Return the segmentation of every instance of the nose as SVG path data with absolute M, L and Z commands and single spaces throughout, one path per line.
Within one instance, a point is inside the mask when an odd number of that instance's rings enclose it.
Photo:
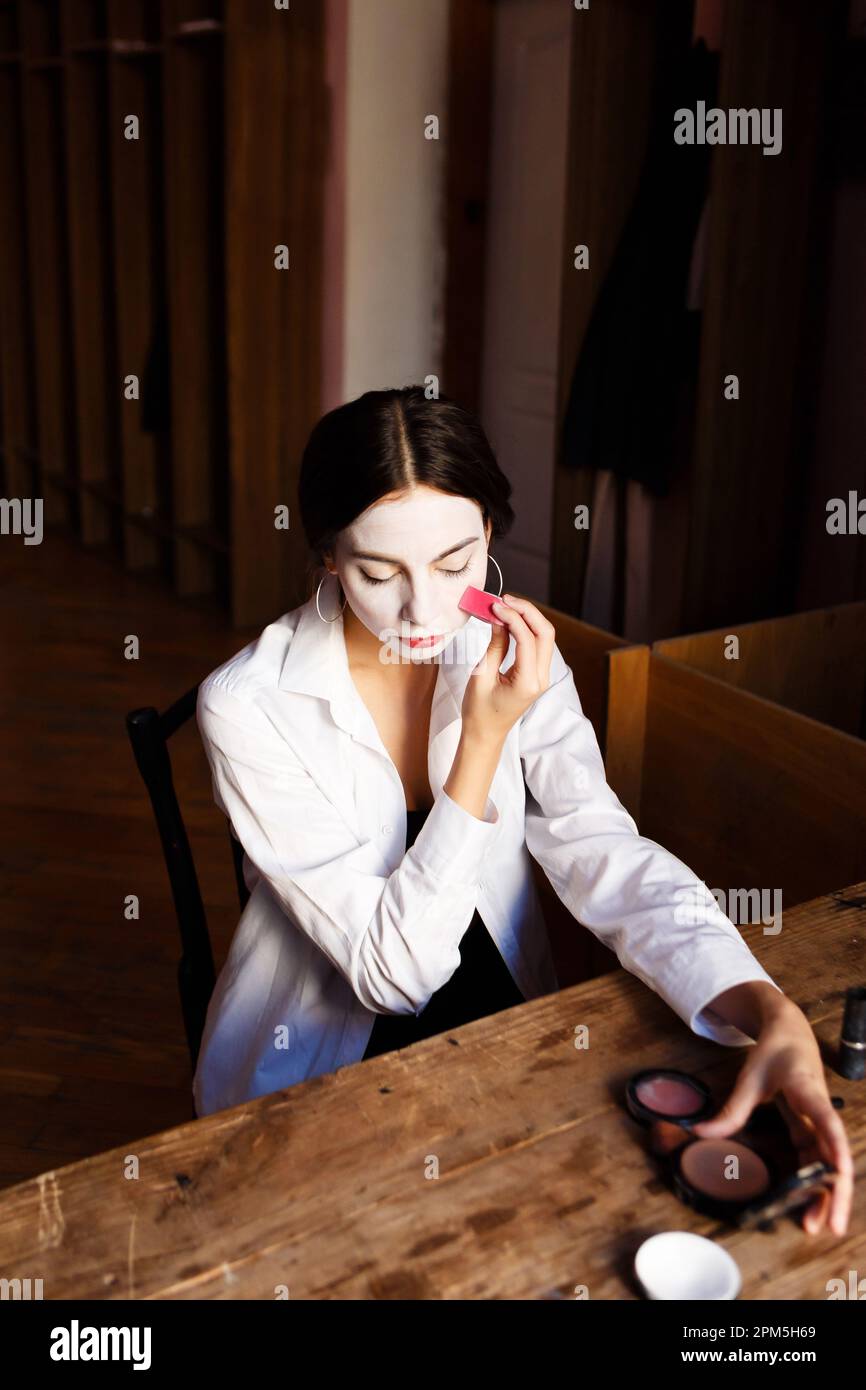
M 435 591 L 433 581 L 426 578 L 410 580 L 410 593 L 402 613 L 402 620 L 410 631 L 410 636 L 415 630 L 430 635 L 444 632 L 444 615 L 442 611 L 440 597 Z

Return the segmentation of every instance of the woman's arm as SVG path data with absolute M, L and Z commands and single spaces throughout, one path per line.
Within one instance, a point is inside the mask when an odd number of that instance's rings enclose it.
M 493 778 L 504 746 L 504 738 L 496 735 L 471 734 L 463 727 L 452 766 L 443 788 L 454 801 L 470 814 L 477 817 L 483 816 Z
M 747 946 L 741 933 L 720 908 L 713 894 L 689 867 L 661 845 L 640 834 L 634 820 L 608 784 L 594 728 L 582 710 L 570 668 L 555 645 L 549 687 L 520 721 L 519 746 L 527 792 L 525 830 L 526 845 L 573 916 L 615 953 L 621 965 L 653 989 L 694 1032 L 726 1045 L 741 1046 L 751 1041 L 749 1035 L 732 1022 L 714 1014 L 709 1004 L 723 993 L 747 982 L 762 982 L 781 997 L 781 991 Z
M 761 981 L 749 981 L 722 992 L 707 1005 L 707 1011 L 711 1011 L 724 1022 L 730 1023 L 756 1041 L 761 1029 L 769 1018 L 790 1002 L 780 990 Z

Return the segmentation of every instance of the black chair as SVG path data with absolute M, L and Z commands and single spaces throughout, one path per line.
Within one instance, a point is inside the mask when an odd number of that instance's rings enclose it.
M 208 1005 L 215 983 L 215 973 L 210 939 L 196 871 L 174 787 L 167 740 L 195 713 L 198 690 L 197 684 L 161 715 L 153 706 L 140 708 L 127 713 L 126 724 L 137 765 L 149 794 L 163 848 L 181 939 L 181 952 L 177 977 L 184 1023 L 193 1072 L 197 1063 Z M 250 898 L 243 876 L 243 849 L 228 826 L 241 912 Z

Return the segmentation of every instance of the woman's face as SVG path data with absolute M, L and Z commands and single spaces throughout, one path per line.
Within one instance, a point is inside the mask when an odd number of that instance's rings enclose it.
M 388 662 L 428 661 L 442 652 L 469 618 L 457 605 L 468 584 L 483 589 L 487 571 L 487 545 L 492 527 L 483 527 L 481 509 L 475 501 L 443 493 L 424 485 L 376 503 L 339 534 L 328 569 L 339 576 L 349 608 L 365 629 L 388 648 Z

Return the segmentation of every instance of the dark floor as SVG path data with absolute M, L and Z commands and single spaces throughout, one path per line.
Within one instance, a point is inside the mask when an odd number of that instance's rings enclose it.
M 125 574 L 113 557 L 86 551 L 74 540 L 46 529 L 42 545 L 26 546 L 14 535 L 0 537 L 0 702 L 5 735 L 0 740 L 0 1073 L 0 1187 L 191 1119 L 191 1073 L 176 984 L 179 937 L 156 828 L 127 738 L 124 715 L 134 707 L 152 704 L 162 709 L 248 641 L 258 630 L 234 630 L 210 601 L 177 599 L 157 577 Z M 171 740 L 175 782 L 196 862 L 219 970 L 239 914 L 225 821 L 213 804 L 209 768 L 193 721 Z M 134 893 L 140 900 L 140 920 L 125 920 L 124 899 Z M 127 635 L 139 637 L 140 659 L 124 659 Z

